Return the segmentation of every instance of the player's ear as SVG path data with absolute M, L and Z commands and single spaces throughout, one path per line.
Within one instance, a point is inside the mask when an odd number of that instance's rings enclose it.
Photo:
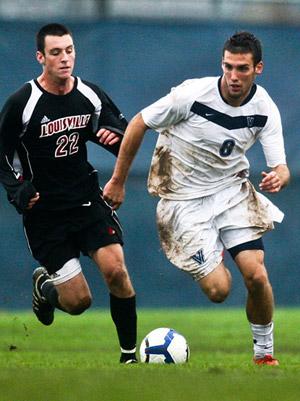
M 43 53 L 39 51 L 37 51 L 36 54 L 36 58 L 39 63 L 43 65 L 45 64 L 45 57 Z
M 260 62 L 256 64 L 255 69 L 255 73 L 258 75 L 262 73 L 263 72 L 263 68 L 264 66 L 262 61 L 260 61 Z
M 224 73 L 224 57 L 222 57 L 221 62 L 221 68 L 223 71 Z

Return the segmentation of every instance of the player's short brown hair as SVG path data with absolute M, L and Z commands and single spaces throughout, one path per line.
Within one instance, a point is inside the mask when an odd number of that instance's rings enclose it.
M 244 54 L 245 53 L 251 53 L 253 57 L 254 65 L 257 65 L 262 59 L 262 46 L 260 40 L 253 35 L 253 34 L 246 31 L 240 31 L 231 36 L 225 43 L 223 49 L 223 57 L 226 50 L 230 52 L 235 54 L 240 53 Z
M 68 35 L 72 36 L 72 34 L 70 30 L 64 25 L 57 23 L 51 23 L 46 25 L 45 25 L 37 32 L 36 37 L 36 42 L 37 50 L 43 53 L 44 55 L 45 45 L 45 37 L 48 35 L 57 36 L 61 36 Z

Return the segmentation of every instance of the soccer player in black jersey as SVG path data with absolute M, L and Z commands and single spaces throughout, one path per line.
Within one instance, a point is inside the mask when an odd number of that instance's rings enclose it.
M 75 50 L 72 35 L 68 28 L 60 24 L 52 23 L 42 27 L 37 34 L 37 60 L 42 66 L 42 74 L 24 85 L 7 100 L 1 113 L 0 126 L 0 179 L 6 190 L 10 201 L 23 216 L 25 233 L 32 256 L 42 265 L 33 272 L 33 310 L 42 324 L 49 325 L 53 322 L 55 307 L 72 315 L 82 314 L 91 304 L 92 297 L 79 261 L 80 254 L 90 255 L 102 274 L 110 292 L 111 315 L 116 327 L 121 349 L 120 362 L 129 363 L 136 362 L 136 316 L 135 293 L 125 264 L 122 246 L 122 230 L 116 214 L 103 199 L 98 183 L 97 172 L 87 161 L 87 141 L 93 141 L 117 156 L 124 129 L 128 126 L 126 120 L 108 96 L 97 86 L 72 75 L 75 61 Z

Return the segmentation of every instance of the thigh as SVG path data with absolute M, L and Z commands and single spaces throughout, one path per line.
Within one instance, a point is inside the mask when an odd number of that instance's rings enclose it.
M 29 248 L 34 258 L 42 265 L 46 268 L 49 274 L 53 274 L 63 266 L 70 259 L 79 257 L 79 252 L 71 236 L 72 226 L 70 226 L 70 221 L 72 221 L 71 211 L 43 211 L 33 213 L 29 213 L 24 216 L 24 230 L 28 245 Z
M 161 199 L 157 208 L 157 222 L 159 235 L 162 247 L 167 257 L 174 265 L 190 274 L 196 280 L 204 277 L 216 268 L 222 261 L 223 246 L 219 238 L 219 233 L 215 226 L 211 199 L 208 197 L 187 201 L 172 201 Z
M 250 250 L 246 250 L 242 251 L 236 255 L 235 259 L 235 263 L 236 263 L 241 273 L 246 281 L 252 278 L 257 275 L 261 275 L 267 276 L 267 272 L 264 263 L 264 250 L 256 250 L 252 249 Z
M 205 294 L 209 295 L 209 294 L 213 295 L 226 294 L 226 296 L 229 291 L 231 286 L 231 276 L 228 270 L 222 261 L 212 272 L 204 277 L 198 281 L 198 283 Z
M 95 251 L 91 253 L 91 256 L 97 265 L 104 278 L 107 285 L 111 293 L 118 297 L 125 298 L 134 296 L 135 293 L 127 270 L 124 259 L 123 250 L 120 244 L 110 244 Z
M 54 283 L 58 292 L 60 299 L 63 304 L 67 303 L 68 305 L 72 305 L 76 304 L 79 300 L 87 298 L 91 298 L 91 293 L 87 282 L 82 272 L 81 272 L 74 277 L 62 283 L 58 284 Z
M 90 252 L 90 255 L 104 276 L 111 274 L 115 269 L 120 269 L 126 271 L 126 269 L 123 250 L 121 244 L 111 244 L 104 247 L 99 248 L 96 250 Z

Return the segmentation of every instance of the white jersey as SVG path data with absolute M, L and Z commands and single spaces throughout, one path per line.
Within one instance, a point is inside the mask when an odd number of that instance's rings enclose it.
M 149 192 L 162 198 L 178 200 L 191 199 L 211 195 L 235 183 L 245 181 L 248 174 L 249 164 L 245 154 L 257 139 L 261 142 L 267 165 L 272 168 L 280 164 L 285 164 L 286 160 L 280 115 L 277 107 L 268 94 L 261 86 L 254 84 L 250 94 L 241 106 L 237 107 L 231 106 L 225 102 L 220 93 L 220 77 L 208 77 L 188 80 L 171 90 L 169 94 L 142 110 L 142 116 L 146 125 L 160 133 L 153 156 L 148 181 L 148 188 Z

